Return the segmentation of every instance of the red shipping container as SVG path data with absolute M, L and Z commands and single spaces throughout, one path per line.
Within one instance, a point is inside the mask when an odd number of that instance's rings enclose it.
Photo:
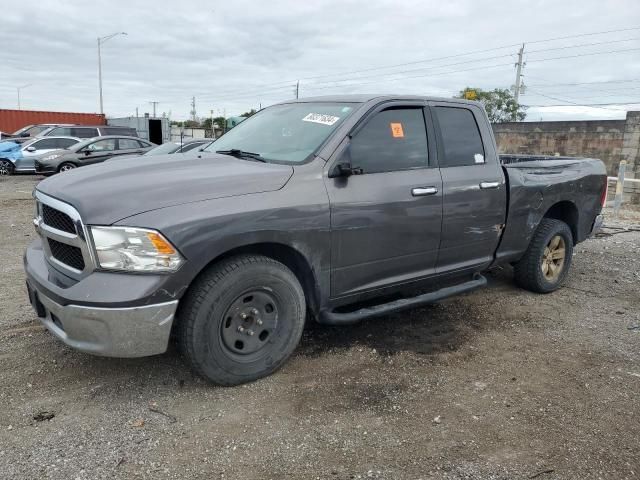
M 25 126 L 33 124 L 48 124 L 52 123 L 67 124 L 92 125 L 105 125 L 106 122 L 104 114 L 40 111 L 16 110 L 0 109 L 0 131 L 7 133 L 11 133 Z

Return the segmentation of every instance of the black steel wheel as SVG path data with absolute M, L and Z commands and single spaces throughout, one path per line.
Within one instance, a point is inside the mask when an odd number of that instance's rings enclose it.
M 215 383 L 225 385 L 233 385 L 252 381 L 271 374 L 281 366 L 293 352 L 300 340 L 305 322 L 306 306 L 303 290 L 297 278 L 285 265 L 271 258 L 257 255 L 241 255 L 223 261 L 202 274 L 192 285 L 182 301 L 177 320 L 177 338 L 180 349 L 196 372 Z

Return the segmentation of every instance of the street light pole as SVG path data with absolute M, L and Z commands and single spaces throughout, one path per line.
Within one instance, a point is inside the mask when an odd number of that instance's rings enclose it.
M 102 79 L 101 52 L 101 45 L 110 39 L 118 35 L 127 35 L 127 32 L 119 32 L 106 36 L 97 38 L 98 58 L 99 96 L 99 100 L 100 112 L 102 114 L 104 113 L 103 108 L 103 102 Z
M 23 89 L 32 85 L 33 84 L 28 84 L 21 86 L 17 87 L 17 109 L 19 110 L 21 109 L 20 94 L 21 89 Z

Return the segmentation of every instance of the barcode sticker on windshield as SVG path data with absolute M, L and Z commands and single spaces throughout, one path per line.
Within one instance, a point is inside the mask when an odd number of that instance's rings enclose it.
M 310 113 L 301 120 L 308 122 L 317 123 L 330 126 L 334 125 L 340 118 L 340 117 L 333 116 L 324 114 Z

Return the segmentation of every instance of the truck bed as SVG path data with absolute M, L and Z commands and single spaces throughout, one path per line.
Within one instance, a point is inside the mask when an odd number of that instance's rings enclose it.
M 575 216 L 577 227 L 572 231 L 575 243 L 583 241 L 589 234 L 595 217 L 600 210 L 601 195 L 606 184 L 606 170 L 601 160 L 589 158 L 509 154 L 499 156 L 508 186 L 508 210 L 503 237 L 496 253 L 496 259 L 503 262 L 518 259 L 522 254 L 541 219 L 553 208 Z

